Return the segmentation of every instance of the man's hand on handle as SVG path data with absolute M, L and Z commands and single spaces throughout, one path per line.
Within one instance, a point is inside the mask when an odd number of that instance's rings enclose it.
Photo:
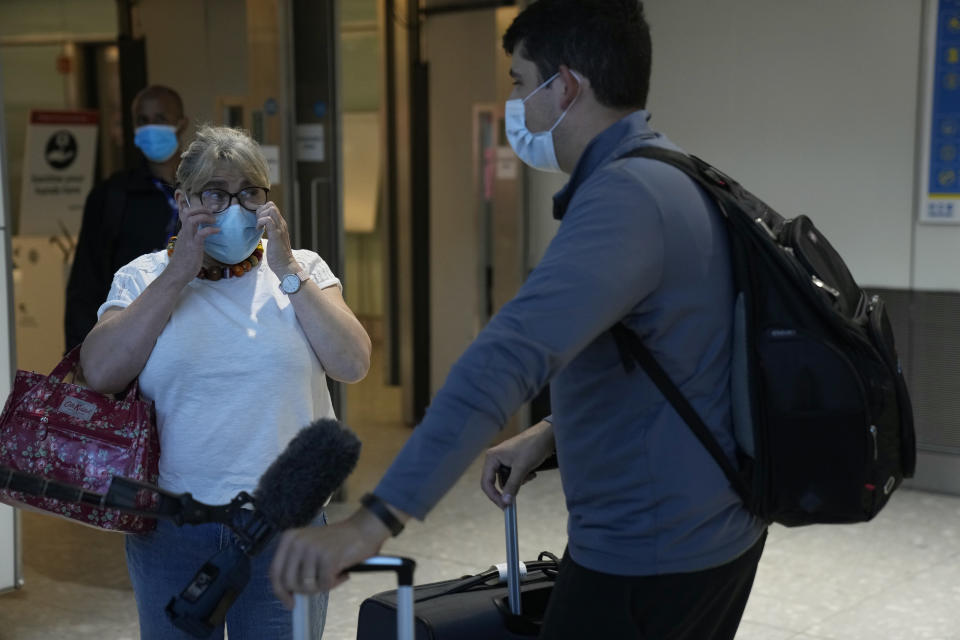
M 289 607 L 293 606 L 293 593 L 315 593 L 332 589 L 347 580 L 346 569 L 377 554 L 385 541 L 391 536 L 391 532 L 379 518 L 365 508 L 360 508 L 346 520 L 324 527 L 312 526 L 286 531 L 281 538 L 270 568 L 270 576 L 276 596 Z M 485 458 L 481 484 L 484 493 L 502 509 L 511 503 L 522 483 L 533 476 L 533 472 L 555 449 L 552 426 L 549 422 L 542 421 L 514 437 L 488 450 Z M 497 473 L 503 467 L 510 467 L 509 477 L 501 488 L 497 488 Z M 391 507 L 394 515 L 403 522 L 410 516 Z
M 481 480 L 481 488 L 490 500 L 500 508 L 504 508 L 512 503 L 522 484 L 535 477 L 534 470 L 555 451 L 552 424 L 546 421 L 541 421 L 517 435 L 488 450 L 485 457 Z M 498 488 L 498 474 L 502 467 L 509 467 L 509 475 L 504 483 Z
M 294 607 L 293 593 L 311 594 L 332 589 L 348 579 L 345 569 L 376 555 L 391 533 L 381 520 L 364 508 L 360 508 L 346 520 L 327 526 L 310 526 L 286 531 L 282 536 L 270 567 L 270 576 L 275 594 L 289 608 Z M 405 521 L 408 516 L 394 508 L 394 515 Z

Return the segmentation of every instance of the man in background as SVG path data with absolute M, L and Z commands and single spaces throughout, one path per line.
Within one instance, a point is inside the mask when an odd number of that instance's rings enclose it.
M 135 131 L 134 143 L 142 152 L 144 161 L 136 167 L 119 171 L 93 189 L 86 199 L 77 247 L 67 286 L 65 318 L 65 342 L 67 351 L 82 342 L 97 320 L 97 308 L 106 299 L 115 271 L 140 255 L 162 249 L 176 230 L 178 211 L 173 195 L 176 169 L 179 161 L 181 147 L 188 123 L 179 94 L 168 86 L 152 85 L 141 90 L 134 99 L 132 108 Z

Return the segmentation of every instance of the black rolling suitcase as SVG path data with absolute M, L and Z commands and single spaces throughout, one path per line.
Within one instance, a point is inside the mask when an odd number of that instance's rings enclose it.
M 543 551 L 537 561 L 524 563 L 518 561 L 515 504 L 505 510 L 507 550 L 507 563 L 476 575 L 414 587 L 412 596 L 414 636 L 417 640 L 504 640 L 535 638 L 538 634 L 559 566 L 557 559 L 554 555 Z M 398 593 L 403 600 L 403 595 L 399 590 L 380 593 L 365 600 L 359 610 L 357 640 L 383 640 L 391 637 L 396 626 L 398 608 L 402 617 L 407 616 L 404 602 L 398 607 Z

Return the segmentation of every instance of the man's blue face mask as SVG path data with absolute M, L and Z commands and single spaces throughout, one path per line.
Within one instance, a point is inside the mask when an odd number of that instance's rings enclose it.
M 171 158 L 178 148 L 179 144 L 176 133 L 176 127 L 169 125 L 151 124 L 138 127 L 135 132 L 134 143 L 151 162 L 161 163 Z
M 510 145 L 521 160 L 532 168 L 547 172 L 561 172 L 556 154 L 553 136 L 553 132 L 566 116 L 580 94 L 580 88 L 578 84 L 578 93 L 552 126 L 547 130 L 535 133 L 529 130 L 526 123 L 525 103 L 560 75 L 559 71 L 542 83 L 524 98 L 511 99 L 506 102 L 504 123 L 506 136 Z M 580 83 L 579 75 L 571 71 L 575 79 Z

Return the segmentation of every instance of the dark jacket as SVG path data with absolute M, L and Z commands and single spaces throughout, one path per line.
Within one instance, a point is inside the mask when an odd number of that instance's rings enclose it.
M 171 208 L 167 196 L 153 183 L 149 170 L 144 166 L 118 172 L 94 188 L 87 197 L 76 252 L 66 290 L 65 326 L 66 350 L 81 343 L 97 321 L 97 310 L 106 299 L 115 272 L 138 256 L 164 248 L 177 220 Z

